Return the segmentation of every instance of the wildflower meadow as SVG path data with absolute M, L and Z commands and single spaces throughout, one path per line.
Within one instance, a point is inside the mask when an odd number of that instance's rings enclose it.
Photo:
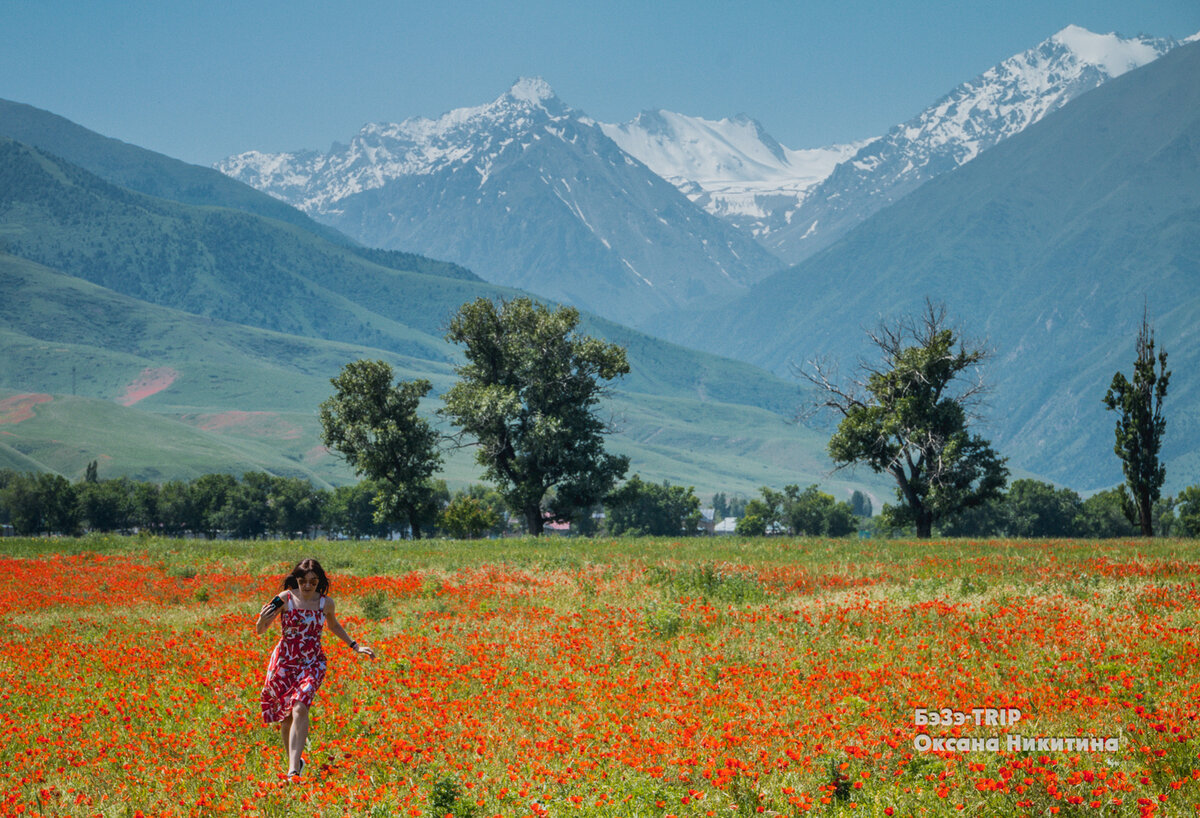
M 0 815 L 47 816 L 681 816 L 1191 815 L 1200 812 L 1200 599 L 1197 543 L 1184 540 L 928 542 L 791 539 L 211 542 L 115 537 L 0 542 Z M 296 560 L 315 555 L 329 573 L 342 625 L 379 655 L 371 662 L 325 634 L 329 672 L 315 702 L 304 777 L 288 780 L 278 730 L 261 725 L 258 690 L 278 630 L 256 637 L 254 618 Z

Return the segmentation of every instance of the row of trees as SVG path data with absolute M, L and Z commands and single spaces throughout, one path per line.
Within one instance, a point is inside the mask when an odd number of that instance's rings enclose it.
M 610 428 L 595 412 L 609 381 L 630 371 L 624 348 L 577 333 L 579 311 L 568 307 L 551 310 L 526 297 L 498 303 L 482 297 L 461 307 L 450 321 L 446 339 L 464 347 L 465 363 L 455 368 L 459 379 L 443 396 L 439 414 L 460 431 L 444 439 L 416 408 L 432 387 L 427 379 L 395 383 L 392 368 L 384 361 L 360 360 L 347 365 L 332 382 L 336 393 L 319 407 L 325 444 L 342 455 L 360 476 L 377 482 L 380 488 L 375 515 L 380 522 L 405 522 L 415 538 L 421 538 L 444 446 L 475 445 L 477 461 L 508 507 L 523 518 L 526 530 L 537 536 L 549 521 L 587 524 L 592 512 L 629 468 L 629 458 L 605 452 L 602 438 Z
M 868 336 L 881 357 L 877 364 L 863 363 L 856 378 L 839 380 L 834 366 L 817 359 L 796 370 L 816 388 L 819 397 L 810 411 L 832 410 L 840 419 L 827 448 L 837 467 L 864 465 L 895 480 L 897 503 L 884 505 L 882 524 L 889 529 L 913 529 L 919 538 L 931 537 L 934 527 L 961 531 L 967 520 L 987 521 L 1005 531 L 1025 530 L 1018 507 L 1029 485 L 1003 495 L 1008 476 L 1006 462 L 985 439 L 968 428 L 984 389 L 979 367 L 988 354 L 980 345 L 966 343 L 960 333 L 947 325 L 946 309 L 927 300 L 923 315 L 880 326 Z M 1114 450 L 1121 461 L 1126 480 L 1113 496 L 1126 520 L 1146 536 L 1153 536 L 1156 510 L 1166 473 L 1158 457 L 1166 424 L 1161 410 L 1171 374 L 1166 368 L 1166 351 L 1155 352 L 1154 334 L 1145 314 L 1136 344 L 1136 357 L 1132 381 L 1118 371 L 1103 399 L 1105 407 L 1119 413 Z M 1089 524 L 1082 523 L 1071 530 L 1086 531 Z M 1111 502 L 1106 494 L 1097 504 Z
M 1085 499 L 1073 490 L 1030 479 L 1021 479 L 1012 482 L 1004 494 L 975 507 L 950 516 L 941 523 L 939 530 L 943 536 L 1000 537 L 1028 538 L 1035 537 L 1075 537 L 1102 538 L 1139 536 L 1142 532 L 1140 525 L 1129 518 L 1129 495 L 1117 488 L 1099 492 Z M 1159 497 L 1151 506 L 1150 513 L 1153 530 L 1162 536 L 1200 537 L 1200 486 L 1191 486 L 1174 496 Z
M 0 521 L 22 535 L 144 531 L 176 536 L 231 537 L 249 539 L 267 537 L 306 537 L 318 531 L 350 538 L 391 536 L 394 527 L 380 520 L 378 509 L 385 506 L 390 492 L 378 483 L 366 480 L 331 490 L 315 488 L 307 480 L 274 476 L 260 472 L 244 474 L 240 480 L 228 474 L 208 474 L 191 481 L 172 481 L 162 485 L 123 478 L 100 480 L 92 463 L 84 480 L 76 484 L 57 474 L 25 474 L 0 469 Z M 691 488 L 645 482 L 637 474 L 593 508 L 582 528 L 588 533 L 675 536 L 699 533 L 700 501 Z M 431 483 L 428 504 L 415 512 L 424 530 L 462 539 L 524 531 L 522 517 L 509 515 L 504 498 L 492 487 L 477 483 L 451 493 L 443 480 Z

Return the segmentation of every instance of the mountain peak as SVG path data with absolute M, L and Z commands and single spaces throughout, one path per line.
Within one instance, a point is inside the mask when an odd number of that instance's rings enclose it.
M 539 104 L 556 96 L 551 86 L 543 79 L 539 77 L 520 77 L 512 86 L 508 93 L 510 97 L 534 105 Z
M 1113 78 L 1154 61 L 1163 51 L 1145 38 L 1123 38 L 1116 33 L 1098 34 L 1076 25 L 1069 25 L 1054 35 L 1050 39 L 1068 49 L 1079 61 L 1103 69 L 1109 77 Z

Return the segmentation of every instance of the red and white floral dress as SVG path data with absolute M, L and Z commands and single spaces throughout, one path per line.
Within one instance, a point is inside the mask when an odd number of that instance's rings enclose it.
M 289 716 L 297 702 L 311 706 L 326 673 L 326 658 L 321 645 L 321 633 L 325 620 L 324 607 L 326 598 L 321 596 L 318 610 L 297 609 L 292 593 L 286 592 L 286 609 L 281 614 L 282 636 L 271 655 L 261 696 L 263 724 L 279 723 Z

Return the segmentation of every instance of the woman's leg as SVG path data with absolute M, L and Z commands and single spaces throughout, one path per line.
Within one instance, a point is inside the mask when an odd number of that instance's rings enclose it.
M 291 728 L 289 740 L 289 771 L 299 771 L 303 752 L 309 729 L 309 707 L 299 702 L 294 707 L 290 718 Z
M 285 753 L 285 758 L 290 766 L 290 738 L 293 720 L 290 712 L 282 721 L 280 727 L 280 732 L 283 746 Z M 294 768 L 288 766 L 289 771 Z

